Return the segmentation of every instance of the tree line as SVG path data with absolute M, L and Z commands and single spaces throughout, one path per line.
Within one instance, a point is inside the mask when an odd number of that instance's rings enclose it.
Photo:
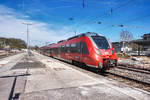
M 22 49 L 26 48 L 26 44 L 24 40 L 19 39 L 15 38 L 8 38 L 0 37 L 0 47 L 1 49 L 5 48 L 16 49 Z

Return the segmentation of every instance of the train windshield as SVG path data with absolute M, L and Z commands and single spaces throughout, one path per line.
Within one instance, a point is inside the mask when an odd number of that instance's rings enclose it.
M 105 37 L 101 36 L 91 36 L 94 41 L 100 50 L 101 49 L 110 49 L 110 47 L 109 43 Z

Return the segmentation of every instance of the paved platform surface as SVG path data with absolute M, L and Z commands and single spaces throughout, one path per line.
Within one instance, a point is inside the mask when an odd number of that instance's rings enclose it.
M 28 59 L 27 60 L 25 55 L 22 55 L 22 57 L 17 63 L 17 64 L 12 67 L 7 72 L 3 73 L 0 74 L 0 98 L 6 96 L 7 98 L 3 99 L 1 100 L 6 100 L 9 98 L 17 100 L 150 100 L 150 93 L 147 92 L 139 89 L 133 88 L 130 87 L 122 84 L 115 81 L 109 80 L 103 77 L 99 78 L 97 78 L 87 75 L 87 74 L 74 69 L 49 57 L 44 56 L 37 53 L 32 53 L 35 55 L 33 55 Z M 8 84 L 5 83 L 10 83 Z

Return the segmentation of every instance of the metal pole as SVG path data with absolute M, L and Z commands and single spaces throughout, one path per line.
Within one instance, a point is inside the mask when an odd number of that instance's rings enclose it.
M 123 54 L 124 52 L 124 40 L 123 42 Z
M 29 25 L 33 25 L 32 24 L 31 22 L 23 22 L 22 24 L 28 25 L 27 26 L 27 56 L 29 57 L 30 50 L 29 45 Z
M 84 0 L 83 1 L 83 9 L 84 7 Z
M 76 29 L 75 31 L 75 37 L 77 34 Z
M 27 25 L 27 55 L 29 58 L 29 35 L 28 24 Z

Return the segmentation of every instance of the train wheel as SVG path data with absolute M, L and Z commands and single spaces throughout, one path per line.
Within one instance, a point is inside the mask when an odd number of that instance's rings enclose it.
M 82 68 L 87 69 L 85 70 L 89 70 L 89 67 L 84 63 L 82 63 Z
M 108 68 L 102 68 L 100 71 L 101 73 L 105 73 L 107 69 Z
M 96 72 L 97 74 L 101 72 L 101 69 L 97 68 L 99 69 L 96 69 Z

